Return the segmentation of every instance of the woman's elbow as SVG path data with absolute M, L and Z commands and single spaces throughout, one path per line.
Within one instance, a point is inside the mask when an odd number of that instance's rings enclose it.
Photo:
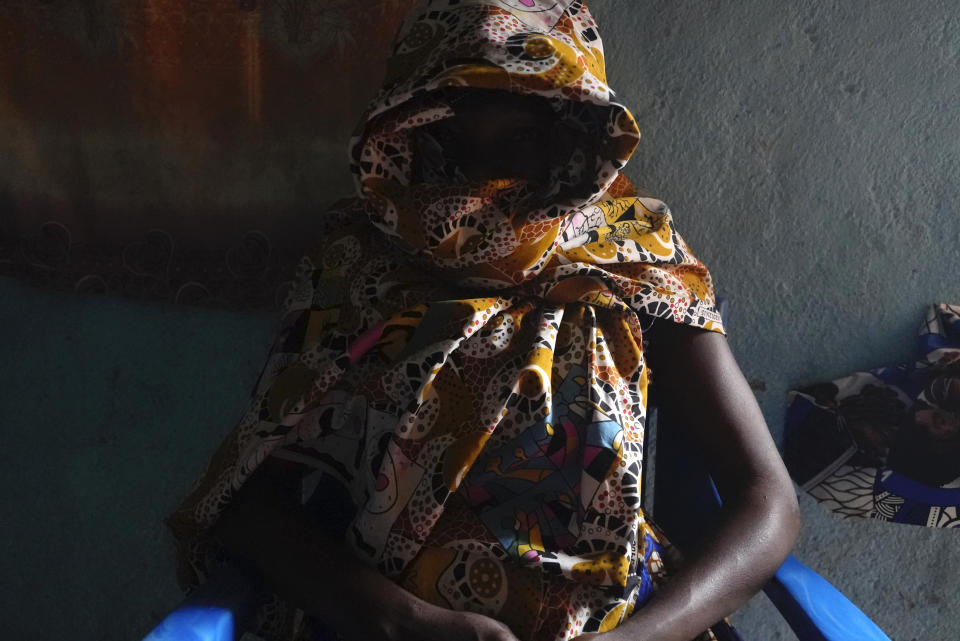
M 802 523 L 802 518 L 798 502 L 796 493 L 791 485 L 786 495 L 787 506 L 785 507 L 788 530 L 792 537 L 791 550 L 799 534 Z
M 790 480 L 779 479 L 774 482 L 755 486 L 752 492 L 752 499 L 758 502 L 765 513 L 766 530 L 771 560 L 775 570 L 791 552 L 798 538 L 802 521 L 796 493 Z

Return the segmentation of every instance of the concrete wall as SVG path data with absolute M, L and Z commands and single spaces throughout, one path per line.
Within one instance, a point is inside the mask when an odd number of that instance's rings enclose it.
M 758 397 L 774 433 L 779 435 L 785 391 L 795 384 L 832 378 L 854 370 L 915 357 L 913 337 L 927 303 L 960 301 L 960 119 L 960 7 L 955 2 L 818 1 L 603 0 L 591 4 L 607 49 L 608 76 L 620 99 L 633 109 L 644 136 L 627 170 L 630 178 L 671 205 L 681 233 L 712 270 L 720 292 L 733 302 L 730 341 L 747 377 L 758 383 Z
M 598 0 L 590 4 L 606 44 L 608 78 L 622 101 L 633 109 L 645 137 L 626 171 L 636 183 L 670 204 L 682 234 L 712 270 L 721 293 L 732 300 L 729 340 L 746 376 L 751 379 L 772 432 L 781 439 L 786 390 L 800 384 L 826 380 L 857 370 L 915 358 L 914 336 L 926 304 L 960 301 L 960 7 L 953 1 L 743 0 L 736 2 L 693 0 Z M 796 554 L 847 593 L 897 641 L 951 639 L 960 628 L 957 538 L 953 532 L 865 521 L 839 521 L 802 496 L 805 526 Z M 791 639 L 761 596 L 735 617 L 748 639 Z

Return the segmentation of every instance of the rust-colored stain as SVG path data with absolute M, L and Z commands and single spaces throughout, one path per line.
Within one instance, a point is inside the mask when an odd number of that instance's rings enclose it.
M 224 166 L 263 164 L 259 149 L 316 141 L 319 146 L 343 146 L 355 122 L 382 79 L 389 43 L 412 0 L 193 0 L 9 0 L 0 4 L 0 185 L 10 185 L 4 207 L 13 213 L 14 224 L 0 224 L 0 232 L 32 233 L 55 212 L 63 212 L 64 222 L 79 233 L 104 227 L 100 212 L 123 212 L 126 223 L 143 218 L 140 227 L 163 226 L 155 208 L 144 208 L 141 202 L 181 203 L 171 217 L 190 218 L 202 225 L 206 208 L 236 207 Z M 275 167 L 278 207 L 300 205 L 284 194 L 287 167 Z M 163 158 L 166 182 L 153 181 L 146 168 L 156 166 L 158 146 L 170 155 Z M 203 192 L 165 193 L 177 185 L 204 184 Z M 118 180 L 131 167 L 142 174 Z

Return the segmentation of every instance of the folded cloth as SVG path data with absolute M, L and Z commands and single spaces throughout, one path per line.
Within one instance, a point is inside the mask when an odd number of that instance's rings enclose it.
M 881 367 L 789 392 L 785 440 L 785 463 L 796 482 L 826 507 L 838 514 L 935 527 L 960 527 L 958 508 L 960 504 L 960 306 L 942 304 L 929 307 L 919 330 L 920 359 L 912 363 Z
M 670 568 L 669 548 L 640 510 L 642 451 L 649 371 L 644 358 L 644 329 L 654 322 L 674 322 L 722 333 L 710 275 L 675 230 L 666 204 L 640 195 L 620 172 L 640 138 L 634 119 L 607 86 L 598 29 L 583 2 L 422 1 L 399 31 L 385 81 L 351 140 L 350 157 L 358 194 L 327 213 L 330 230 L 300 263 L 294 287 L 284 305 L 281 327 L 246 412 L 168 523 L 178 543 L 180 579 L 186 588 L 203 580 L 224 555 L 208 532 L 231 499 L 267 456 L 284 461 L 301 475 L 301 504 L 319 513 L 359 556 L 412 593 L 441 606 L 500 618 L 524 641 L 559 640 L 615 628 L 647 601 Z M 517 156 L 505 145 L 502 164 L 485 169 L 509 174 L 482 177 L 470 149 L 450 148 L 451 142 L 476 132 L 434 126 L 460 115 L 464 100 L 482 110 L 484 94 L 534 99 L 549 124 L 547 140 L 536 131 L 518 133 L 518 148 L 542 139 L 543 151 Z M 308 618 L 276 598 L 261 609 L 257 633 L 269 640 L 307 638 Z

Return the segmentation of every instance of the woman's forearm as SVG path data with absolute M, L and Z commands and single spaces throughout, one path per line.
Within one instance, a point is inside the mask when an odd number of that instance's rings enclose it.
M 245 561 L 257 570 L 271 589 L 290 603 L 354 638 L 384 641 L 400 638 L 416 638 L 407 627 L 421 621 L 432 607 L 402 588 L 356 557 L 346 544 L 332 536 L 310 519 L 302 509 L 280 498 L 281 490 L 262 477 L 249 481 L 217 522 L 212 533 L 231 554 Z
M 281 598 L 336 629 L 345 638 L 358 641 L 519 641 L 506 625 L 490 617 L 470 612 L 461 612 L 429 603 L 404 589 L 359 559 L 345 543 L 325 530 L 323 525 L 309 516 L 296 499 L 299 484 L 295 476 L 288 475 L 281 469 L 264 462 L 242 488 L 213 528 L 213 534 L 231 554 L 249 564 Z
M 687 557 L 685 565 L 671 576 L 646 605 L 636 612 L 610 635 L 614 639 L 634 641 L 688 641 L 742 605 L 767 582 L 789 553 L 794 543 L 800 525 L 792 488 L 777 489 L 757 483 L 745 490 L 738 501 L 725 503 L 715 522 L 705 524 L 704 544 Z
M 794 487 L 771 437 L 755 397 L 732 354 L 725 338 L 716 333 L 699 331 L 672 323 L 662 323 L 651 338 L 651 363 L 660 395 L 660 405 L 676 416 L 676 425 L 688 448 L 706 463 L 724 504 L 714 523 L 705 523 L 701 549 L 686 551 L 687 561 L 643 608 L 622 625 L 622 636 L 612 636 L 633 641 L 688 641 L 748 600 L 770 578 L 789 553 L 799 532 L 800 518 Z

